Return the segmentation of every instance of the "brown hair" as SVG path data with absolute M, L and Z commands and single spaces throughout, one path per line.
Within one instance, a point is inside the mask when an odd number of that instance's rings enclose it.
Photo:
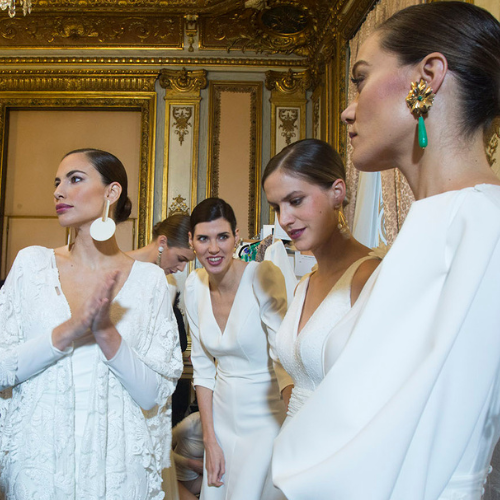
M 172 248 L 172 247 L 181 248 L 189 248 L 190 217 L 188 215 L 180 214 L 174 214 L 156 224 L 153 228 L 153 240 L 157 240 L 160 235 L 167 237 L 167 247 Z

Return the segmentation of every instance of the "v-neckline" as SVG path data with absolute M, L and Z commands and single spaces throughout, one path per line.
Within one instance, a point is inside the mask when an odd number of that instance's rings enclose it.
M 59 269 L 57 265 L 56 255 L 54 249 L 52 249 L 52 263 L 55 270 L 57 279 L 58 287 L 60 291 L 60 295 L 64 300 L 66 304 L 70 317 L 72 316 L 72 311 L 61 284 L 60 278 L 60 274 Z M 113 299 L 111 303 L 115 303 L 122 293 L 122 291 L 127 285 L 132 275 L 135 271 L 136 265 L 138 261 L 134 260 L 128 275 L 122 286 Z
M 249 268 L 253 267 L 250 261 L 245 267 L 242 274 L 235 294 L 234 299 L 229 312 L 225 326 L 223 332 L 218 323 L 213 310 L 213 306 L 210 291 L 210 286 L 209 282 L 208 273 L 206 275 L 206 281 L 208 297 L 209 304 L 212 317 L 217 327 L 221 337 L 224 337 L 224 335 L 230 322 L 231 316 L 241 288 L 242 283 L 246 273 Z

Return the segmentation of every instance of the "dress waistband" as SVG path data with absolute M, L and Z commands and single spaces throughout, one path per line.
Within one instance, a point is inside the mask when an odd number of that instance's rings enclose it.
M 297 413 L 312 394 L 314 392 L 311 390 L 298 387 L 293 387 L 288 407 L 287 415 L 291 417 Z

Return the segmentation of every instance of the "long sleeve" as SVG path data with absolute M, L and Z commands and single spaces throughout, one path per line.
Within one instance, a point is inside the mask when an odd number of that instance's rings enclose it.
M 287 295 L 284 277 L 279 268 L 269 261 L 263 261 L 259 266 L 255 274 L 255 278 L 253 284 L 253 290 L 259 304 L 261 320 L 266 328 L 270 349 L 270 355 L 272 359 L 280 390 L 281 391 L 286 387 L 293 384 L 293 380 L 284 369 L 276 355 L 275 344 L 277 332 L 286 313 L 287 307 Z
M 23 292 L 26 286 L 26 272 L 24 264 L 26 251 L 19 254 L 16 258 L 11 270 L 0 292 L 0 391 L 21 383 L 44 370 L 71 352 L 71 348 L 61 351 L 53 347 L 51 339 L 52 331 L 48 330 L 33 338 L 26 340 L 22 330 L 22 318 Z
M 132 397 L 143 409 L 149 410 L 155 406 L 158 395 L 158 386 L 156 372 L 150 368 L 136 356 L 132 349 L 128 345 L 126 341 L 122 339 L 119 349 L 113 358 L 109 360 L 103 360 L 117 377 Z
M 500 187 L 477 186 L 456 192 L 451 192 L 418 201 L 412 207 L 401 232 L 381 265 L 375 281 L 368 281 L 372 293 L 359 299 L 352 311 L 335 329 L 350 328 L 349 340 L 319 387 L 276 440 L 273 458 L 273 480 L 290 500 L 342 498 L 347 499 L 435 500 L 439 498 L 466 498 L 448 485 L 455 477 L 458 483 L 476 475 L 481 484 L 489 459 L 489 452 L 498 436 L 498 406 L 500 358 L 500 309 L 498 305 L 500 284 Z
M 191 358 L 193 366 L 193 384 L 195 387 L 199 385 L 207 388 L 213 391 L 215 386 L 215 380 L 216 370 L 214 358 L 210 354 L 205 348 L 200 337 L 200 331 L 198 313 L 199 287 L 205 286 L 200 279 L 199 271 L 194 270 L 186 280 L 185 297 L 186 312 L 190 329 L 192 343 L 191 354 Z

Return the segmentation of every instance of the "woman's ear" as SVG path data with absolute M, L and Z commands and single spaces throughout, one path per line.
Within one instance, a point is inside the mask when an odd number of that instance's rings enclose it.
M 235 233 L 235 246 L 239 246 L 238 245 L 240 241 L 239 234 L 239 228 L 236 228 Z
M 189 246 L 192 248 L 193 246 L 193 241 L 191 232 L 189 230 L 188 235 Z
M 162 246 L 165 250 L 168 244 L 167 241 L 167 237 L 164 235 L 159 235 L 157 239 L 157 241 L 158 247 Z
M 108 200 L 109 198 L 110 203 L 113 204 L 119 199 L 122 192 L 122 186 L 117 182 L 112 182 L 112 183 L 106 186 L 106 196 Z
M 438 52 L 428 54 L 418 65 L 418 70 L 421 76 L 431 88 L 434 94 L 438 91 L 442 84 L 448 70 L 448 65 L 446 57 L 442 54 Z
M 336 179 L 333 183 L 330 189 L 331 195 L 332 193 L 334 207 L 342 206 L 346 195 L 346 186 L 345 182 L 341 179 Z

